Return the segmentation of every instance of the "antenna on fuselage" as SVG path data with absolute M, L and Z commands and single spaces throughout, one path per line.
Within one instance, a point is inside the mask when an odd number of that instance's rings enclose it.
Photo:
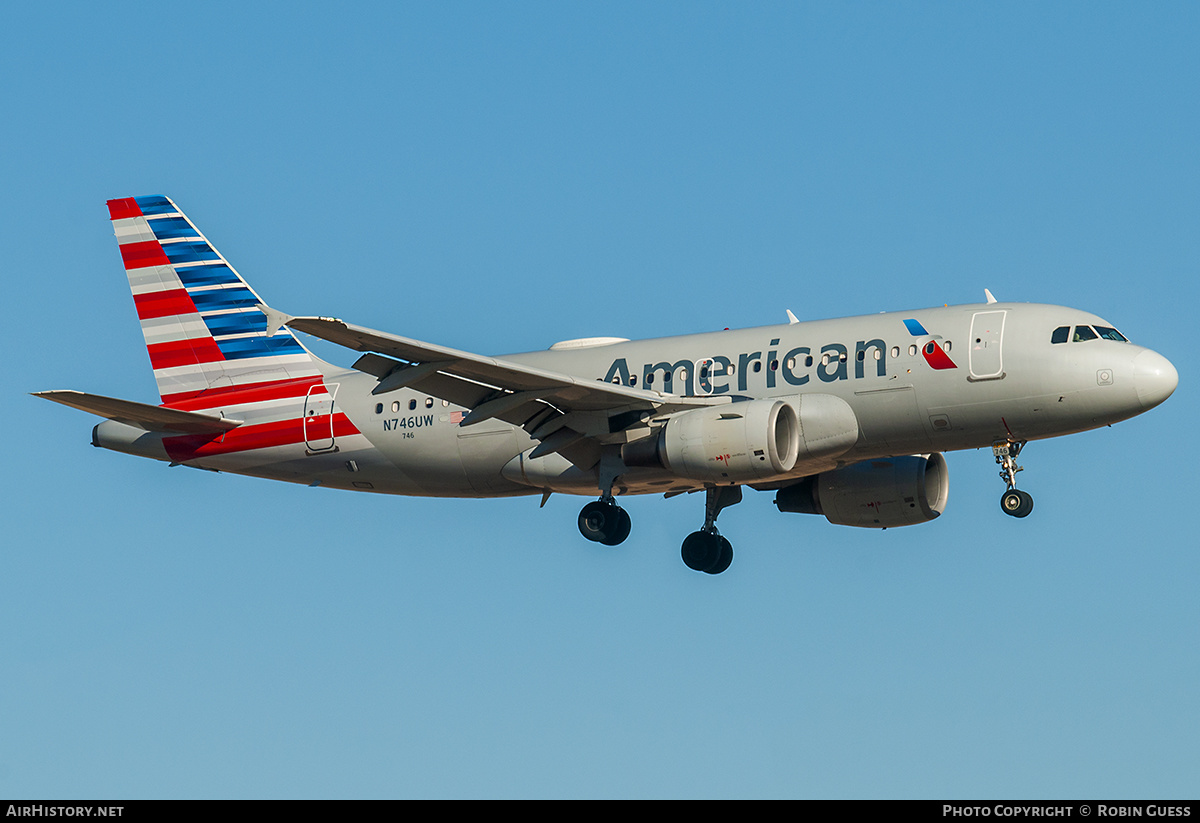
M 789 320 L 789 324 L 796 324 L 800 322 L 798 320 L 795 316 L 790 309 L 787 309 L 786 312 Z
M 998 302 L 992 294 L 989 289 L 985 288 L 984 290 L 987 304 L 992 304 Z

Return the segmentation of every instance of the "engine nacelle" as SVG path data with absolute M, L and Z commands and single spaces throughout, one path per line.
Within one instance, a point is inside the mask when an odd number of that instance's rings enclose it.
M 800 444 L 799 426 L 794 408 L 781 400 L 759 399 L 688 411 L 672 416 L 655 436 L 626 444 L 621 451 L 625 465 L 661 467 L 681 477 L 718 483 L 749 482 L 785 474 L 795 466 Z
M 824 515 L 831 523 L 869 528 L 887 528 L 927 522 L 937 517 L 944 511 L 948 497 L 948 470 L 942 454 L 936 453 L 926 456 L 915 455 L 866 461 L 806 478 L 799 483 L 779 490 L 775 502 L 780 511 Z
M 806 474 L 828 468 L 833 464 L 834 458 L 841 456 L 856 444 L 859 436 L 858 421 L 852 409 L 846 401 L 833 395 L 812 393 L 782 398 L 792 406 L 796 413 L 800 428 L 800 446 L 795 471 Z

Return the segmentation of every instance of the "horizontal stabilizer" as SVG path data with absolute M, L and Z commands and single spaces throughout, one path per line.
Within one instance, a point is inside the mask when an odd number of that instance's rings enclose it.
M 55 390 L 33 393 L 33 396 L 41 397 L 58 403 L 148 431 L 177 434 L 219 434 L 235 428 L 242 422 L 199 413 L 183 411 L 71 390 Z

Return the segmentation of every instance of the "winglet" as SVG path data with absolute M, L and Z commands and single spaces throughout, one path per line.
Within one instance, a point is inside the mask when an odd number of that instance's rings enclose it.
M 996 298 L 992 294 L 989 289 L 985 288 L 984 290 L 987 304 L 992 304 L 997 302 Z
M 270 337 L 274 336 L 281 328 L 294 319 L 294 317 L 273 309 L 259 302 L 255 307 L 267 317 L 266 336 Z

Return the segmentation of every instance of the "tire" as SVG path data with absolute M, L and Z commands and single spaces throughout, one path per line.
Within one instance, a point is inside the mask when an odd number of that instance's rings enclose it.
M 706 573 L 713 575 L 720 574 L 729 568 L 733 558 L 733 550 L 730 542 L 722 536 L 719 540 L 720 553 L 718 558 L 714 565 L 706 569 Z
M 1003 512 L 1013 517 L 1024 518 L 1032 512 L 1034 503 L 1032 496 L 1026 492 L 1014 489 L 1006 491 L 1002 496 L 1000 503 Z
M 621 544 L 628 536 L 631 529 L 631 520 L 627 512 L 615 504 L 602 501 L 593 501 L 583 507 L 578 518 L 578 526 L 581 534 L 588 540 L 611 546 Z
M 701 572 L 706 572 L 717 565 L 721 559 L 721 542 L 722 538 L 718 535 L 708 532 L 697 531 L 688 535 L 682 543 L 681 554 L 684 563 L 693 570 Z
M 619 545 L 629 536 L 631 529 L 631 518 L 627 511 L 617 505 L 612 505 L 612 508 L 616 510 L 616 515 L 611 534 L 600 541 L 603 545 L 614 546 Z
M 580 512 L 578 519 L 579 532 L 587 539 L 594 542 L 602 542 L 611 528 L 614 516 L 611 510 L 617 508 L 601 501 L 594 501 L 584 506 Z

